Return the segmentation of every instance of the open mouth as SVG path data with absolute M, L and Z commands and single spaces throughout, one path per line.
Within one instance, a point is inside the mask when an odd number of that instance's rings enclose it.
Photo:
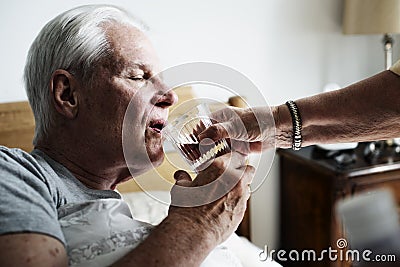
M 149 127 L 154 131 L 158 133 L 162 133 L 161 132 L 165 125 L 165 121 L 163 120 L 157 120 L 150 122 L 150 123 Z

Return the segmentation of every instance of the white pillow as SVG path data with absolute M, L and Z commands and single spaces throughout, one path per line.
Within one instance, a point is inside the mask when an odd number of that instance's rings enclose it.
M 132 217 L 137 220 L 148 223 L 153 225 L 157 225 L 167 216 L 168 212 L 168 208 L 171 201 L 170 197 L 170 193 L 167 191 L 151 191 L 147 192 L 136 192 L 122 193 L 122 198 L 128 205 L 131 211 Z

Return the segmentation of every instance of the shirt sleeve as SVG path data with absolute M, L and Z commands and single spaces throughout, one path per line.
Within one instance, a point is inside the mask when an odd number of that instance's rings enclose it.
M 20 155 L 25 152 L 15 153 L 11 149 L 0 148 L 0 235 L 14 233 L 37 233 L 51 236 L 59 240 L 65 245 L 65 240 L 60 226 L 58 220 L 57 210 L 52 197 L 49 186 L 40 169 L 39 164 L 30 155 L 26 153 L 25 157 Z
M 391 71 L 395 73 L 400 76 L 400 60 L 396 62 L 390 69 L 390 71 Z

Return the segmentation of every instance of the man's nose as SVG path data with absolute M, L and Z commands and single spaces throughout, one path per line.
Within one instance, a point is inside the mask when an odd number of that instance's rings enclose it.
M 178 102 L 178 97 L 174 90 L 173 90 L 166 85 L 162 82 L 160 81 L 157 87 L 159 89 L 154 99 L 154 103 L 155 105 L 160 107 L 167 108 L 173 105 Z

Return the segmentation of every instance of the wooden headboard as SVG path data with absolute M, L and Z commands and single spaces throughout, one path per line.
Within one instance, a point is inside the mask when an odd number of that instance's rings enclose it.
M 4 103 L 0 103 L 0 144 L 9 147 L 17 147 L 29 152 L 33 149 L 32 141 L 34 133 L 34 117 L 30 105 L 26 100 L 22 102 Z M 147 190 L 154 190 L 169 191 L 174 183 L 173 174 L 177 169 L 171 162 L 181 162 L 183 165 L 183 159 L 175 152 L 171 152 L 166 153 L 166 158 L 162 165 L 144 174 L 118 186 L 118 190 L 122 193 L 131 192 L 142 191 L 142 187 Z M 237 233 L 250 239 L 250 220 L 249 209 L 250 205 L 248 204 L 246 213 Z M 178 95 L 180 103 L 194 98 L 194 94 L 190 87 L 181 87 L 175 90 Z M 226 105 L 244 107 L 245 103 L 241 97 L 231 97 Z M 163 182 L 160 183 L 160 176 Z M 139 181 L 140 186 L 136 182 Z
M 29 152 L 33 149 L 32 141 L 33 139 L 35 122 L 31 108 L 28 101 L 21 102 L 5 103 L 0 104 L 0 144 L 9 147 L 17 147 Z

